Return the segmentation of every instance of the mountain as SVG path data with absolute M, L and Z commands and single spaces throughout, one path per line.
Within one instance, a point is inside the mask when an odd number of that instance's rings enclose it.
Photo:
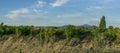
M 88 24 L 83 24 L 85 25 L 81 25 L 86 28 L 91 29 L 94 27 Z

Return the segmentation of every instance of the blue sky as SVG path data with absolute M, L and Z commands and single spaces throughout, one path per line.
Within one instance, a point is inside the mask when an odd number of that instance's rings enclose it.
M 120 14 L 119 16 L 120 12 L 120 0 L 9 0 L 11 1 L 7 0 L 0 0 L 0 22 L 3 22 L 8 25 L 27 25 L 44 26 L 60 26 L 69 24 L 76 25 L 81 25 L 85 24 L 96 25 L 98 26 L 99 25 L 99 21 L 102 16 L 104 15 L 106 16 L 107 26 L 108 26 L 112 25 L 116 27 L 120 27 Z

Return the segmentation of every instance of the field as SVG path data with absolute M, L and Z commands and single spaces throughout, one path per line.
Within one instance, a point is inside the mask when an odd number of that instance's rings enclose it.
M 92 44 L 92 42 L 85 41 L 87 40 L 85 39 L 84 41 L 80 41 L 76 38 L 74 38 L 68 41 L 69 40 L 64 39 L 57 41 L 51 42 L 53 41 L 45 42 L 41 47 L 40 44 L 41 46 L 40 39 L 37 37 L 39 37 L 38 35 L 34 37 L 30 36 L 21 37 L 16 39 L 15 35 L 11 35 L 13 36 L 8 36 L 10 37 L 6 36 L 2 37 L 2 39 L 0 39 L 0 49 L 1 47 L 0 52 L 3 53 L 119 53 L 120 51 L 120 44 L 112 44 L 110 47 L 109 44 L 107 44 L 101 47 L 95 44 L 99 44 L 97 43 Z
M 101 20 L 100 25 L 99 27 L 95 26 L 92 26 L 92 28 L 85 28 L 84 26 L 80 26 L 68 25 L 65 27 L 42 27 L 26 26 L 9 26 L 3 24 L 5 23 L 1 23 L 0 28 L 0 52 L 5 53 L 119 53 L 120 51 L 120 29 L 118 28 L 114 28 L 111 26 L 108 28 L 106 28 L 105 18 L 103 15 L 103 18 Z

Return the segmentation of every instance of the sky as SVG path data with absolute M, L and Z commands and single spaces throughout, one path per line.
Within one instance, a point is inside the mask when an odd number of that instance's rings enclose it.
M 81 25 L 85 24 L 94 25 L 98 26 L 100 20 L 103 15 L 107 17 L 106 18 L 107 26 L 111 26 L 120 27 L 120 5 L 119 7 L 120 3 L 120 0 L 0 0 L 0 22 L 3 22 L 8 25 L 27 25 L 44 26 L 59 26 L 71 24 L 74 25 Z

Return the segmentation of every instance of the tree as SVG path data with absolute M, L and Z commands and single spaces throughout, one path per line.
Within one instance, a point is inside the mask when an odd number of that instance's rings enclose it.
M 100 21 L 99 27 L 102 29 L 105 29 L 106 27 L 105 15 L 104 17 L 103 15 Z
M 114 27 L 113 26 L 109 26 L 109 29 L 114 29 Z
M 4 25 L 3 21 L 0 25 L 3 26 Z

